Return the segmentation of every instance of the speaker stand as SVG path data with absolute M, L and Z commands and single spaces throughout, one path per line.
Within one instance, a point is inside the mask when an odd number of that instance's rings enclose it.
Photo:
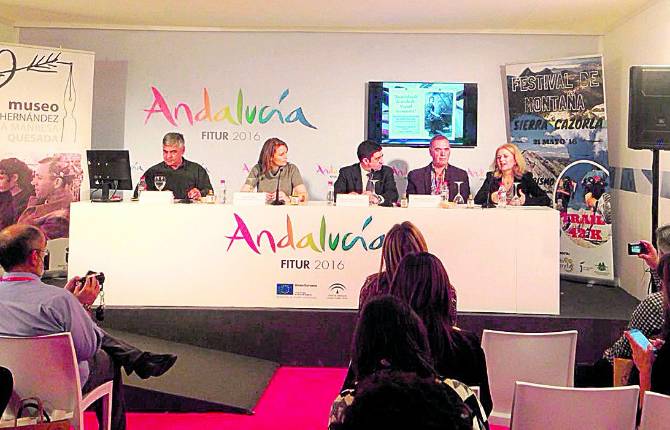
M 654 247 L 658 249 L 657 242 L 656 231 L 658 227 L 659 203 L 660 174 L 659 165 L 660 153 L 659 149 L 652 149 L 652 199 L 652 232 L 651 236 Z

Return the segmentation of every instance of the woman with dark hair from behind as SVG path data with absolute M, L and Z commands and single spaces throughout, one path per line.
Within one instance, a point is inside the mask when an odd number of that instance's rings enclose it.
M 492 411 L 492 402 L 488 382 L 486 360 L 477 335 L 456 327 L 457 314 L 455 298 L 455 290 L 441 261 L 431 253 L 423 252 L 408 255 L 401 260 L 391 286 L 391 294 L 408 304 L 421 319 L 426 328 L 434 363 L 438 374 L 458 380 L 468 385 L 480 387 L 480 398 L 487 415 Z
M 359 309 L 362 309 L 367 300 L 372 297 L 389 293 L 389 288 L 396 269 L 402 257 L 408 254 L 418 252 L 427 252 L 427 247 L 426 242 L 422 234 L 416 226 L 409 221 L 405 221 L 400 224 L 395 224 L 386 234 L 382 248 L 379 271 L 367 277 L 364 284 L 361 289 L 359 297 Z
M 657 269 L 661 280 L 663 299 L 663 305 L 665 317 L 661 339 L 653 339 L 647 349 L 643 349 L 631 336 L 627 331 L 626 336 L 631 346 L 633 360 L 639 372 L 640 398 L 640 407 L 642 404 L 645 392 L 650 390 L 661 394 L 670 395 L 670 341 L 670 302 L 669 298 L 670 278 L 670 254 L 664 254 L 661 258 Z
M 379 372 L 394 371 L 412 373 L 421 378 L 434 378 L 436 383 L 446 384 L 467 405 L 472 415 L 473 429 L 488 428 L 483 408 L 470 388 L 466 385 L 454 379 L 442 379 L 434 369 L 426 331 L 418 316 L 405 303 L 391 296 L 374 297 L 364 306 L 357 324 L 352 345 L 352 368 L 356 381 L 361 381 Z M 334 401 L 329 418 L 329 429 L 335 429 L 342 422 L 347 410 L 355 400 L 357 384 L 352 388 L 344 389 Z
M 0 418 L 3 413 L 9 402 L 13 388 L 13 378 L 11 372 L 7 368 L 0 366 Z

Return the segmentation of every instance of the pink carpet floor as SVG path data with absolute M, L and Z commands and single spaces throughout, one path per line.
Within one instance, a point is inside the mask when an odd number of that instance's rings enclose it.
M 151 429 L 170 430 L 219 429 L 250 430 L 282 429 L 291 430 L 326 430 L 330 405 L 340 389 L 346 373 L 346 369 L 334 368 L 313 368 L 281 367 L 277 371 L 254 409 L 256 415 L 250 416 L 220 413 L 127 413 L 127 430 L 147 430 Z M 86 413 L 85 428 L 89 430 L 98 428 L 94 414 Z M 491 430 L 503 430 L 506 428 L 493 426 Z

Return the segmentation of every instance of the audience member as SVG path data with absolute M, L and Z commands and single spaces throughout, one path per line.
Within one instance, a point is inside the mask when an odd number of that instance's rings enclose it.
M 352 405 L 347 409 L 341 425 L 333 424 L 330 429 L 336 430 L 402 429 L 425 430 L 472 430 L 473 426 L 470 410 L 450 387 L 444 384 L 437 383 L 434 377 L 422 378 L 413 373 L 390 371 L 384 370 L 373 374 L 361 381 L 357 388 L 356 398 Z
M 9 369 L 4 367 L 0 366 L 0 417 L 2 417 L 4 411 L 8 404 L 11 397 L 12 392 L 13 388 L 13 379 L 12 374 Z
M 307 190 L 297 166 L 287 161 L 288 148 L 287 144 L 278 138 L 271 138 L 266 140 L 261 150 L 257 164 L 250 171 L 245 183 L 242 187 L 241 191 L 247 192 L 255 190 L 266 193 L 266 198 L 267 202 L 275 200 L 275 194 L 279 182 L 279 200 L 288 202 L 291 195 L 300 197 L 301 201 L 307 201 Z
M 485 413 L 476 396 L 468 386 L 454 379 L 444 379 L 439 377 L 433 366 L 429 343 L 424 326 L 419 318 L 405 303 L 391 296 L 381 296 L 370 299 L 362 311 L 355 331 L 352 349 L 352 360 L 351 367 L 356 381 L 360 381 L 380 371 L 396 371 L 413 373 L 422 378 L 432 378 L 436 384 L 443 384 L 451 389 L 469 407 L 472 414 L 473 429 L 487 428 Z M 342 422 L 347 410 L 356 400 L 358 385 L 355 381 L 352 387 L 345 387 L 335 400 L 332 407 L 329 422 L 330 428 Z
M 478 336 L 455 326 L 457 318 L 456 301 L 456 291 L 450 282 L 447 272 L 439 259 L 429 252 L 406 255 L 400 262 L 391 285 L 391 294 L 408 304 L 421 319 L 426 328 L 436 370 L 439 374 L 449 378 L 453 378 L 472 386 L 480 386 L 480 398 L 487 415 L 492 411 L 492 402 L 489 388 L 486 361 Z
M 661 288 L 661 282 L 657 272 L 659 258 L 670 251 L 670 223 L 659 227 L 656 232 L 657 236 L 658 251 L 650 242 L 642 240 L 644 251 L 637 257 L 644 260 L 649 269 L 651 276 L 652 293 L 639 303 L 633 313 L 626 329 L 638 329 L 648 338 L 656 337 L 661 334 L 665 318 L 664 312 L 663 295 Z M 632 359 L 631 346 L 623 333 L 610 347 L 605 350 L 601 359 L 592 364 L 577 366 L 575 378 L 575 385 L 579 387 L 608 387 L 613 385 L 613 366 L 615 358 Z
M 169 354 L 157 355 L 142 351 L 110 336 L 97 326 L 82 305 L 90 307 L 100 291 L 100 285 L 93 275 L 82 281 L 78 278 L 71 279 L 64 289 L 44 284 L 40 279 L 44 272 L 44 255 L 46 251 L 46 237 L 40 229 L 29 225 L 15 224 L 0 231 L 0 264 L 6 272 L 0 279 L 0 335 L 15 336 L 35 336 L 66 332 L 71 333 L 79 368 L 82 391 L 87 393 L 106 381 L 113 380 L 112 425 L 113 430 L 125 430 L 125 414 L 120 367 L 124 367 L 127 373 L 134 372 L 143 378 L 163 375 L 174 363 L 177 357 Z M 98 408 L 99 420 L 102 411 Z
M 366 301 L 373 296 L 388 294 L 392 278 L 400 261 L 405 255 L 416 252 L 423 252 L 427 251 L 427 247 L 425 239 L 419 229 L 409 221 L 405 221 L 400 224 L 395 224 L 386 234 L 382 248 L 379 271 L 367 277 L 360 291 L 359 300 L 359 309 L 362 309 Z
M 650 390 L 661 394 L 670 395 L 670 341 L 670 303 L 669 299 L 670 277 L 670 254 L 665 254 L 661 258 L 657 268 L 662 282 L 663 305 L 665 318 L 661 338 L 653 339 L 651 344 L 644 350 L 626 331 L 626 336 L 631 346 L 634 363 L 639 372 L 640 400 L 641 406 L 645 392 Z

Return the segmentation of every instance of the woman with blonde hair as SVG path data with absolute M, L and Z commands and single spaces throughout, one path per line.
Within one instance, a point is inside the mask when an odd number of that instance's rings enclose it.
M 416 226 L 408 221 L 396 224 L 386 234 L 382 248 L 379 271 L 367 277 L 361 289 L 359 297 L 359 309 L 362 309 L 367 300 L 372 297 L 389 293 L 389 288 L 397 267 L 400 261 L 405 255 L 418 252 L 427 252 L 427 247 L 426 242 L 422 234 Z
M 531 172 L 526 171 L 526 163 L 523 155 L 517 146 L 511 143 L 506 143 L 497 148 L 493 164 L 493 171 L 488 172 L 483 184 L 475 197 L 475 203 L 482 205 L 499 204 L 499 192 L 504 189 L 509 205 L 528 206 L 551 206 L 551 200 L 545 191 L 538 186 Z M 519 183 L 515 195 L 515 183 Z
M 288 202 L 291 195 L 300 197 L 301 201 L 307 201 L 307 191 L 297 166 L 287 161 L 288 148 L 287 143 L 277 138 L 271 138 L 266 140 L 261 150 L 257 164 L 253 166 L 241 190 L 247 192 L 255 190 L 266 193 L 266 201 L 274 201 L 277 188 L 277 184 L 279 181 L 279 200 Z

